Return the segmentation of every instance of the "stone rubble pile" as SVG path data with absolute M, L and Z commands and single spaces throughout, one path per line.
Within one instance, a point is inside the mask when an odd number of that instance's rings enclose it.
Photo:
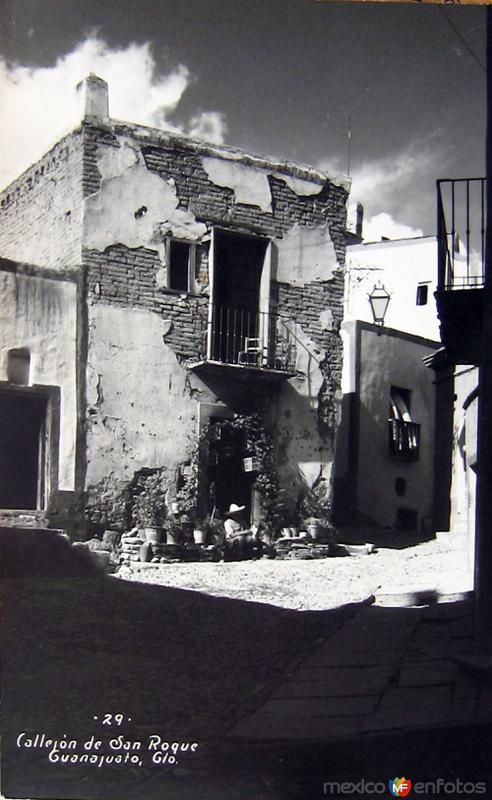
M 111 562 L 114 566 L 129 566 L 133 564 L 170 564 L 186 562 L 217 562 L 221 560 L 242 560 L 266 556 L 270 558 L 305 560 L 319 559 L 337 556 L 362 555 L 374 552 L 374 545 L 350 545 L 338 544 L 334 542 L 333 532 L 327 532 L 314 539 L 307 533 L 289 536 L 282 536 L 270 545 L 264 543 L 253 550 L 231 556 L 224 547 L 217 544 L 196 544 L 191 541 L 176 543 L 146 541 L 144 532 L 134 529 L 122 535 L 118 548 L 115 541 L 109 538 L 118 535 L 107 531 L 102 540 L 94 539 L 77 545 L 88 549 L 94 559 L 101 567 L 109 567 Z M 105 557 L 104 564 L 101 557 Z
M 308 560 L 316 558 L 325 558 L 333 555 L 333 549 L 335 546 L 328 534 L 322 535 L 315 540 L 308 534 L 303 534 L 295 536 L 284 536 L 278 539 L 273 546 L 275 552 L 277 557 L 283 559 L 291 559 Z
M 145 541 L 140 532 L 134 530 L 122 535 L 119 562 L 123 567 L 133 563 L 172 563 L 196 561 L 219 561 L 222 555 L 222 549 L 215 545 L 198 545 L 191 542 L 179 543 L 157 543 Z
M 121 540 L 120 563 L 123 564 L 127 564 L 131 562 L 140 562 L 141 558 L 140 554 L 142 545 L 144 544 L 144 540 L 138 533 L 131 531 L 122 535 Z

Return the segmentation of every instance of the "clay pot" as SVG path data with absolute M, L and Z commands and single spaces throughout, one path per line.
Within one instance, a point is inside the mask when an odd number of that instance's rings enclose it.
M 193 530 L 193 535 L 194 543 L 198 545 L 203 545 L 205 542 L 205 537 L 206 535 L 204 530 L 198 528 Z
M 180 543 L 181 536 L 179 531 L 175 530 L 173 531 L 167 530 L 166 533 L 166 543 L 171 545 L 175 545 Z
M 317 540 L 320 536 L 321 532 L 321 523 L 317 520 L 313 520 L 307 524 L 307 533 L 311 536 L 313 540 Z
M 146 542 L 154 544 L 160 543 L 162 540 L 162 527 L 156 527 L 152 526 L 150 527 L 146 527 L 142 529 L 142 532 L 145 543 Z
M 145 542 L 140 546 L 139 551 L 140 561 L 145 563 L 150 562 L 153 556 L 152 550 L 150 542 Z

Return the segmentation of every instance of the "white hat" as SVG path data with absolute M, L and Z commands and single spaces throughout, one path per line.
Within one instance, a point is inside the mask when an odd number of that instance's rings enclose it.
M 239 506 L 235 503 L 231 503 L 229 510 L 226 513 L 230 515 L 233 514 L 243 511 L 245 508 L 245 506 Z

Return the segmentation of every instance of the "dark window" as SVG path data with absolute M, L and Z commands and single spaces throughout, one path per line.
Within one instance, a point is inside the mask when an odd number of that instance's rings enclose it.
M 8 351 L 7 370 L 7 377 L 9 382 L 20 385 L 29 385 L 30 361 L 30 355 L 29 350 L 22 348 L 19 349 L 12 349 Z
M 397 509 L 396 518 L 396 527 L 401 530 L 415 531 L 417 530 L 418 516 L 417 511 L 414 509 L 401 507 Z
M 168 261 L 168 288 L 185 292 L 188 292 L 190 288 L 190 260 L 191 244 L 170 239 L 168 252 L 169 256 Z
M 404 496 L 406 493 L 407 488 L 407 484 L 404 478 L 400 476 L 396 478 L 395 483 L 395 491 L 398 496 Z
M 410 412 L 410 390 L 395 387 L 391 387 L 389 415 L 389 450 L 391 455 L 406 460 L 418 460 L 419 456 L 420 440 L 420 425 L 415 423 L 412 419 Z
M 419 284 L 417 287 L 416 301 L 416 305 L 420 305 L 420 306 L 428 304 L 428 284 Z

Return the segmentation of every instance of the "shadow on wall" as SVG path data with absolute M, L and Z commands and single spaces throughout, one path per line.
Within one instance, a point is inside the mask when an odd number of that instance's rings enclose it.
M 389 433 L 386 418 L 375 419 L 354 392 L 343 395 L 341 407 L 341 423 L 337 433 L 334 490 L 334 521 L 339 526 L 346 526 L 347 533 L 355 534 L 358 527 L 372 537 L 369 541 L 375 541 L 375 536 L 382 546 L 392 546 L 391 537 L 396 536 L 407 546 L 434 538 L 430 512 L 433 500 L 432 464 L 427 462 L 422 452 L 419 460 L 409 461 L 389 456 Z M 429 469 L 431 473 L 431 482 L 428 486 Z M 384 537 L 384 530 L 390 533 Z

